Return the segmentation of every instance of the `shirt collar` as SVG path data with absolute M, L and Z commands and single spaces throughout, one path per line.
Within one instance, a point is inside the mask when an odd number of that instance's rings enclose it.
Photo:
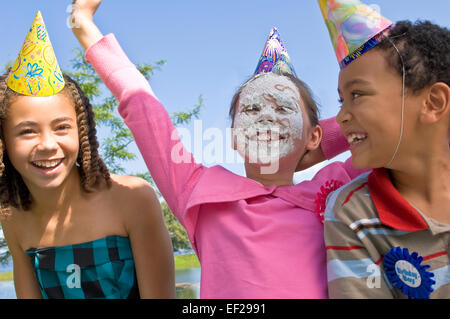
M 368 184 L 371 196 L 374 204 L 377 210 L 382 223 L 398 230 L 409 231 L 417 231 L 427 229 L 428 225 L 420 214 L 403 197 L 393 185 L 390 179 L 387 169 L 383 168 L 373 169 L 373 172 L 369 175 Z
M 299 207 L 310 210 L 315 210 L 314 196 L 305 196 L 306 191 L 310 188 L 306 182 L 290 186 L 265 186 L 253 180 L 233 173 L 218 165 L 206 169 L 200 178 L 188 201 L 187 208 L 191 208 L 200 204 L 211 203 L 230 202 L 254 197 L 264 195 L 272 195 L 283 199 Z

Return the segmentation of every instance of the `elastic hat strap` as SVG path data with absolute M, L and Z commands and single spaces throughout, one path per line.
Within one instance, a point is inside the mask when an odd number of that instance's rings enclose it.
M 405 79 L 406 77 L 405 66 L 403 58 L 399 50 L 393 41 L 388 37 L 389 42 L 390 42 L 398 54 L 400 58 L 402 65 L 402 102 L 401 115 L 401 119 L 400 136 L 395 150 L 393 155 L 391 159 L 386 166 L 388 169 L 390 165 L 391 165 L 395 158 L 397 154 L 402 140 L 404 129 L 404 121 L 405 99 Z

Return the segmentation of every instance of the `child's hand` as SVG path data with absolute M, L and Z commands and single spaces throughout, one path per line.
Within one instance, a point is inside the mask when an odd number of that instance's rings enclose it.
M 93 21 L 93 16 L 97 10 L 101 3 L 101 0 L 74 0 L 72 4 L 72 10 L 71 17 L 73 25 L 72 30 L 74 34 L 82 46 L 85 51 L 93 44 L 102 38 L 103 36 L 101 32 L 98 28 Z
M 83 18 L 92 20 L 93 16 L 102 2 L 102 0 L 74 0 L 72 4 L 72 16 L 76 18 Z

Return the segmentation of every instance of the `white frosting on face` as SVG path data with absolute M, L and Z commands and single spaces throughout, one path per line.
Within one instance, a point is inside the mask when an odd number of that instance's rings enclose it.
M 300 105 L 301 99 L 299 90 L 289 78 L 272 73 L 263 73 L 252 80 L 242 89 L 236 111 L 234 126 L 238 152 L 245 158 L 247 154 L 251 163 L 259 163 L 263 164 L 272 163 L 290 154 L 295 148 L 295 141 L 302 138 L 303 130 L 303 113 Z

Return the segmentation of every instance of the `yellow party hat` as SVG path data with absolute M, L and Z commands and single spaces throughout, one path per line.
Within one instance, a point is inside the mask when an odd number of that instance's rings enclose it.
M 32 24 L 28 31 L 26 38 L 8 77 L 7 84 L 9 88 L 18 93 L 30 96 L 50 96 L 59 92 L 64 88 L 65 82 L 54 52 L 49 36 L 40 11 L 38 11 Z

